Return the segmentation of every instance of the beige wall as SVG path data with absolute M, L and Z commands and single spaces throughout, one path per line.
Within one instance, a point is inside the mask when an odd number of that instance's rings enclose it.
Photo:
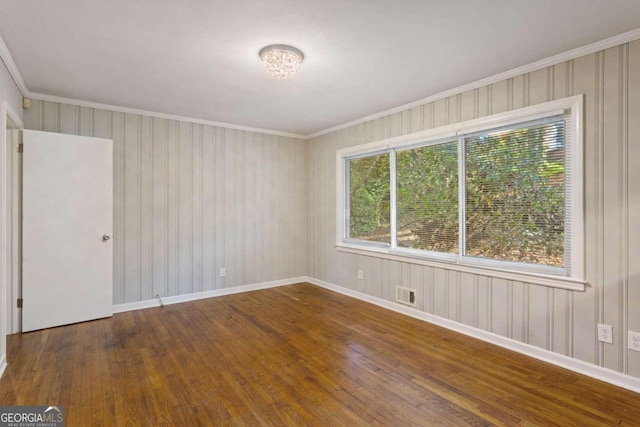
M 640 40 L 560 64 L 312 139 L 309 143 L 309 199 L 308 276 L 394 302 L 395 285 L 405 285 L 417 289 L 417 309 L 640 378 L 640 354 L 626 349 L 626 330 L 640 331 L 640 244 L 633 237 L 640 232 L 640 83 Z M 577 94 L 585 94 L 586 273 L 589 286 L 585 292 L 576 292 L 460 272 L 443 267 L 437 268 L 341 252 L 335 250 L 336 222 L 336 150 L 342 148 L 493 114 Z M 597 322 L 614 325 L 614 344 L 601 344 L 595 339 Z M 357 280 L 357 269 L 364 269 L 364 280 Z
M 155 295 L 170 296 L 304 276 L 307 270 L 306 241 L 306 217 L 307 195 L 306 180 L 307 150 L 304 142 L 300 140 L 150 117 L 34 100 L 30 110 L 24 111 L 25 128 L 53 132 L 112 138 L 114 143 L 114 305 L 153 299 Z M 219 271 L 224 266 L 227 276 L 221 279 Z

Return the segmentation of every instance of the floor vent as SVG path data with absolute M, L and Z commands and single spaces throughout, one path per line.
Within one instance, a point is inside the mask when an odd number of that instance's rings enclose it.
M 407 287 L 396 286 L 396 301 L 400 303 L 412 306 L 415 306 L 416 304 L 415 290 Z

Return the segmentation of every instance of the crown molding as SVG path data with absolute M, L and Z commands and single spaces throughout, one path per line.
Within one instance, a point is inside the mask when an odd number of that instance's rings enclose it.
M 201 119 L 140 109 L 124 107 L 115 105 L 80 100 L 33 92 L 28 92 L 27 97 L 36 100 L 47 101 L 84 107 L 101 109 L 124 113 L 135 114 L 139 115 L 198 124 L 243 131 L 252 132 L 283 137 L 299 139 L 308 139 L 305 135 L 291 133 L 272 130 L 232 124 Z
M 188 122 L 193 123 L 278 136 L 307 140 L 393 114 L 462 93 L 551 66 L 626 43 L 640 39 L 640 28 L 580 47 L 525 65 L 460 86 L 423 98 L 354 120 L 306 135 L 297 134 L 267 129 L 257 128 L 163 113 L 151 111 L 61 97 L 39 93 L 29 91 L 4 41 L 0 35 L 0 57 L 3 61 L 23 96 L 39 100 L 63 103 L 80 106 L 104 109 L 121 112 Z
M 19 71 L 9 51 L 9 50 L 1 36 L 0 37 L 0 58 L 4 63 L 17 86 L 24 97 L 29 92 Z
M 460 86 L 405 104 L 370 115 L 339 125 L 334 126 L 305 136 L 307 140 L 387 116 L 445 98 L 472 90 L 535 71 L 564 62 L 640 39 L 640 28 L 577 48 L 519 67 Z
M 305 135 L 298 134 L 226 123 L 158 112 L 87 101 L 33 92 L 28 89 L 13 59 L 7 46 L 0 35 L 0 58 L 4 63 L 21 93 L 25 97 L 37 100 L 69 104 L 84 107 L 103 109 L 120 112 L 180 121 L 230 129 L 298 139 L 308 139 Z

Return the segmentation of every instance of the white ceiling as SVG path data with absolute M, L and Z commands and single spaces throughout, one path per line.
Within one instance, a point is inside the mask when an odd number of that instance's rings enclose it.
M 406 103 L 640 27 L 640 0 L 189 0 L 0 0 L 0 32 L 29 90 L 33 92 L 219 122 L 306 135 Z M 288 43 L 302 50 L 306 56 L 298 75 L 282 82 L 266 75 L 257 53 L 265 44 Z

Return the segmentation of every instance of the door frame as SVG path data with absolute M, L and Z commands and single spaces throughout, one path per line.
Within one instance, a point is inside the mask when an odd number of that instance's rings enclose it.
M 6 317 L 2 323 L 5 327 L 0 332 L 0 336 L 4 337 L 9 334 L 20 332 L 20 321 L 19 310 L 16 306 L 15 301 L 20 295 L 19 273 L 20 269 L 19 234 L 20 215 L 19 204 L 19 170 L 21 158 L 17 151 L 16 146 L 21 136 L 19 130 L 25 128 L 22 120 L 5 99 L 0 104 L 0 126 L 4 120 L 2 137 L 0 143 L 0 148 L 4 153 L 4 176 L 0 177 L 0 185 L 5 198 L 2 202 L 4 211 L 4 223 L 0 225 L 6 242 L 4 250 L 0 249 L 4 271 L 4 277 L 0 280 L 3 284 L 4 299 L 6 310 Z
M 2 196 L 0 218 L 0 270 L 3 274 L 0 278 L 0 304 L 4 304 L 7 313 L 0 322 L 0 339 L 3 340 L 0 346 L 0 377 L 4 372 L 7 365 L 6 351 L 7 347 L 6 337 L 9 330 L 13 331 L 13 318 L 18 315 L 18 311 L 13 309 L 13 290 L 15 285 L 13 281 L 15 260 L 14 233 L 13 202 L 14 198 L 13 177 L 14 141 L 17 129 L 23 128 L 22 120 L 5 99 L 0 101 L 0 157 L 2 164 L 0 178 L 0 192 Z

